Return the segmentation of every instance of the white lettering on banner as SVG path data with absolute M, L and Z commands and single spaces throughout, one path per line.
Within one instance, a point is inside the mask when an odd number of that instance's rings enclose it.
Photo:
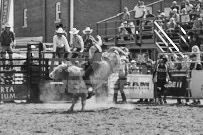
M 146 89 L 134 89 L 132 90 L 127 88 L 123 90 L 126 92 L 124 93 L 130 95 L 131 94 L 135 94 L 141 96 L 146 94 L 153 95 L 153 91 Z
M 14 88 L 12 87 L 7 86 L 5 87 L 1 86 L 0 91 L 1 95 L 1 99 L 15 99 L 16 95 L 15 94 Z
M 176 88 L 182 88 L 182 82 L 170 82 L 170 83 L 165 85 L 165 87 Z

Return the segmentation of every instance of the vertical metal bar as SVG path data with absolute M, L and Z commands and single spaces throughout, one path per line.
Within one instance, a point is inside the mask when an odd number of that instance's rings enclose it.
M 105 37 L 107 37 L 107 20 L 105 23 Z
M 99 35 L 99 23 L 96 23 L 96 34 Z
M 135 18 L 134 22 L 135 26 L 135 31 L 134 36 L 135 34 L 134 38 L 135 36 L 134 41 L 135 45 L 137 45 L 137 20 Z
M 30 75 L 31 73 L 30 69 L 31 65 L 30 66 L 31 60 L 30 61 L 31 51 L 31 46 L 29 43 L 27 46 L 27 64 L 26 62 L 27 66 L 26 64 L 27 72 L 26 70 L 27 74 L 27 102 L 30 98 L 30 96 L 28 94 L 30 93 L 31 94 L 30 90 L 31 84 L 31 79 Z
M 115 46 L 117 46 L 117 42 L 118 44 L 117 39 L 117 21 L 115 21 L 114 25 L 115 23 L 114 28 L 114 38 Z

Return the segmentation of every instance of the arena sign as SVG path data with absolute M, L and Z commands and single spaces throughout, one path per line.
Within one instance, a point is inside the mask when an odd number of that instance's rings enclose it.
M 130 99 L 133 98 L 154 98 L 154 85 L 152 81 L 152 75 L 137 75 L 129 74 L 127 77 L 127 82 L 125 86 L 124 87 L 124 91 L 126 95 L 126 97 Z
M 27 98 L 27 89 L 26 85 L 0 85 L 0 101 L 9 101 L 18 100 L 18 99 L 22 100 Z
M 203 98 L 203 80 L 202 82 L 203 75 L 203 71 L 199 70 L 194 70 L 192 71 L 191 86 L 191 93 L 193 98 Z
M 170 81 L 171 82 L 167 84 L 166 87 L 168 87 L 167 94 L 167 96 L 177 96 L 175 97 L 185 96 L 186 94 L 186 87 L 187 87 L 186 83 L 187 79 L 186 75 L 186 71 L 174 71 L 170 72 L 171 76 Z

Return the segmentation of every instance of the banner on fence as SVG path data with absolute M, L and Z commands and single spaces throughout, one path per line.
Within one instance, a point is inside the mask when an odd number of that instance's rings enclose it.
M 10 101 L 19 100 L 23 100 L 27 99 L 27 89 L 26 85 L 0 85 L 0 100 L 3 101 Z
M 185 96 L 186 92 L 187 82 L 186 72 L 171 72 L 171 76 L 170 80 L 171 82 L 166 86 L 168 87 L 167 96 Z
M 203 80 L 202 82 L 203 75 L 203 71 L 199 70 L 194 70 L 192 71 L 191 86 L 191 93 L 193 98 L 203 98 Z
M 129 74 L 127 77 L 127 82 L 125 86 L 124 87 L 124 91 L 126 95 L 126 97 L 130 99 L 133 98 L 154 98 L 154 85 L 152 81 L 152 75 L 143 75 Z
M 127 79 L 127 81 L 124 87 L 124 91 L 128 99 L 145 98 L 154 98 L 154 85 L 152 81 L 152 75 L 146 75 L 132 74 L 128 74 Z M 114 92 L 115 85 L 117 80 L 118 80 L 118 74 L 114 74 L 110 76 L 108 82 L 109 93 L 111 96 Z

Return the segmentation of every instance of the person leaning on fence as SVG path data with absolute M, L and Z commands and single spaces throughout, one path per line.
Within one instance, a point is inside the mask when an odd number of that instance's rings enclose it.
M 126 102 L 126 98 L 123 88 L 124 90 L 124 85 L 126 84 L 127 80 L 128 69 L 127 65 L 129 64 L 127 64 L 129 60 L 128 59 L 126 56 L 121 56 L 121 64 L 119 69 L 118 70 L 118 75 L 119 73 L 118 77 L 119 77 L 116 83 L 115 84 L 113 99 L 113 102 L 117 104 L 118 103 L 117 101 L 118 91 L 120 91 L 122 99 L 122 103 L 126 103 L 127 101 Z
M 64 30 L 62 28 L 58 28 L 56 31 L 56 35 L 54 35 L 53 40 L 53 51 L 57 54 L 55 55 L 59 58 L 64 58 L 65 53 L 70 53 L 70 48 L 68 42 L 66 38 L 63 34 L 64 34 Z
M 72 42 L 73 42 L 72 45 L 72 54 L 73 52 L 72 58 L 76 58 L 79 56 L 79 52 L 80 54 L 84 52 L 84 42 L 82 38 L 78 33 L 80 33 L 78 32 L 80 31 L 75 28 L 74 28 L 70 31 L 68 32 L 73 35 Z
M 135 60 L 132 60 L 131 63 L 129 70 L 129 73 L 132 74 L 139 74 L 140 73 L 139 68 L 139 66 L 138 68 Z
M 169 73 L 169 69 L 167 63 L 167 58 L 165 57 L 163 57 L 162 60 L 160 60 L 156 67 L 154 72 L 153 75 L 153 81 L 155 84 L 155 85 L 157 94 L 158 100 L 159 98 L 158 103 L 162 104 L 164 103 L 162 102 L 167 103 L 166 100 L 167 87 L 166 86 L 170 79 Z M 161 96 L 165 96 L 163 98 L 163 102 Z
M 3 59 L 2 64 L 3 62 L 3 69 L 7 68 L 6 67 L 6 60 L 5 62 L 6 56 L 6 52 L 8 53 L 10 61 L 11 69 L 13 69 L 13 63 L 12 59 L 13 49 L 16 45 L 15 42 L 15 36 L 14 32 L 10 31 L 11 26 L 9 25 L 11 24 L 7 23 L 5 25 L 5 30 L 1 33 L 0 40 L 2 48 L 2 54 L 1 54 Z
M 92 43 L 95 42 L 95 38 L 91 35 L 93 31 L 94 30 L 89 27 L 87 27 L 83 30 L 83 34 L 85 35 L 82 36 L 84 44 L 85 52 L 89 52 L 90 47 L 94 44 Z

